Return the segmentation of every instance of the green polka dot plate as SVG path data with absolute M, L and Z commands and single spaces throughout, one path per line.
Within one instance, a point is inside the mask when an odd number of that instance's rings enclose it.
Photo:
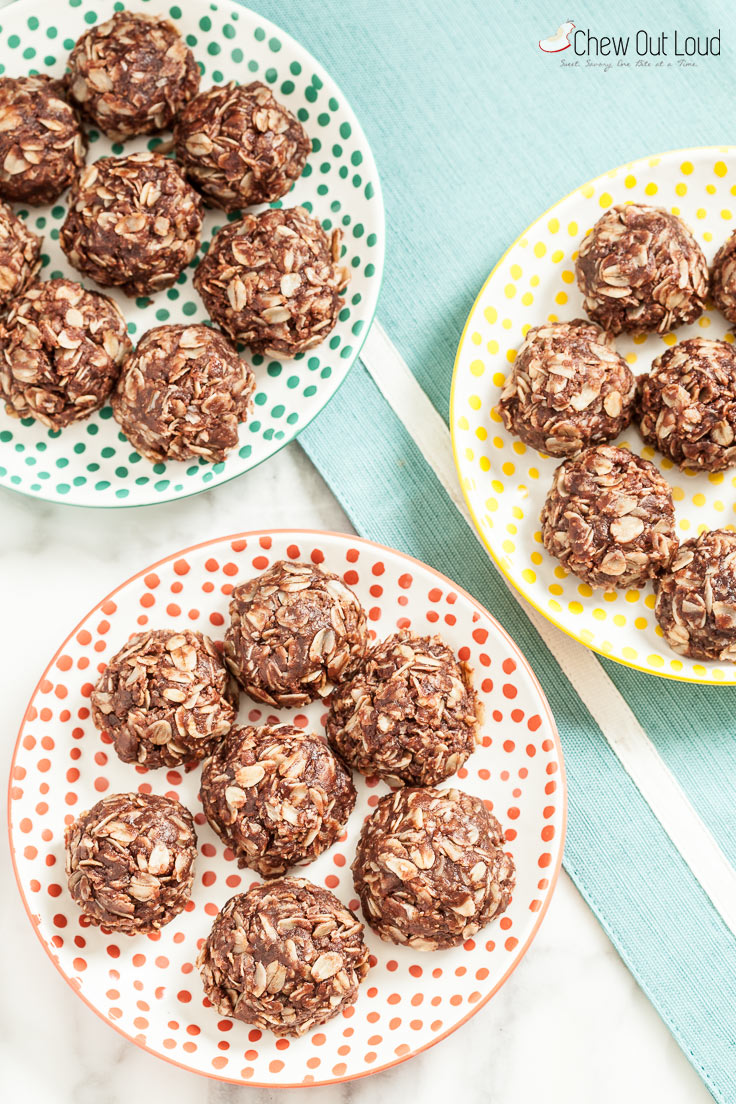
M 507 432 L 496 409 L 502 389 L 528 327 L 545 322 L 586 317 L 575 281 L 575 263 L 580 242 L 608 207 L 629 202 L 663 207 L 685 220 L 709 261 L 733 231 L 736 214 L 736 146 L 675 151 L 627 163 L 583 185 L 539 217 L 506 252 L 484 285 L 472 310 L 458 349 L 453 380 L 450 416 L 456 462 L 461 484 L 479 535 L 504 575 L 532 606 L 571 637 L 603 655 L 634 668 L 660 676 L 712 685 L 736 685 L 736 664 L 693 659 L 670 650 L 655 616 L 655 596 L 651 584 L 639 588 L 596 590 L 569 573 L 541 546 L 540 513 L 559 461 L 535 451 Z M 643 441 L 635 422 L 615 442 L 652 461 L 672 488 L 677 536 L 682 542 L 707 529 L 736 528 L 736 470 L 708 473 L 679 468 Z M 697 322 L 665 334 L 621 335 L 615 345 L 637 375 L 648 371 L 653 359 L 684 339 L 700 336 L 734 342 L 734 335 L 723 315 L 710 302 Z
M 252 415 L 240 429 L 239 445 L 222 464 L 199 461 L 152 464 L 140 456 L 120 432 L 108 405 L 88 419 L 56 433 L 31 419 L 17 420 L 0 411 L 0 485 L 40 499 L 100 507 L 145 505 L 198 493 L 252 469 L 298 435 L 332 397 L 357 357 L 374 315 L 382 275 L 384 248 L 384 210 L 375 162 L 363 131 L 343 94 L 322 67 L 291 37 L 250 10 L 227 0 L 214 4 L 191 0 L 170 6 L 165 0 L 137 0 L 132 9 L 168 14 L 189 44 L 202 71 L 202 89 L 227 81 L 262 80 L 302 122 L 314 145 L 303 175 L 277 206 L 303 205 L 329 229 L 343 229 L 343 262 L 352 274 L 337 325 L 323 344 L 289 361 L 245 354 L 255 370 L 257 387 Z M 0 71 L 12 76 L 41 71 L 62 75 L 71 46 L 84 31 L 126 5 L 112 0 L 61 0 L 52 6 L 21 0 L 0 13 Z M 192 284 L 193 269 L 217 229 L 232 217 L 212 208 L 206 212 L 201 251 L 172 288 L 148 300 L 128 298 L 114 291 L 134 343 L 149 329 L 162 323 L 204 322 L 208 315 Z M 96 286 L 71 268 L 58 244 L 59 230 L 66 213 L 66 195 L 54 206 L 29 208 L 14 204 L 14 210 L 44 239 L 42 279 L 65 275 L 92 287 Z M 157 146 L 162 138 L 139 138 L 117 145 L 91 130 L 88 160 Z

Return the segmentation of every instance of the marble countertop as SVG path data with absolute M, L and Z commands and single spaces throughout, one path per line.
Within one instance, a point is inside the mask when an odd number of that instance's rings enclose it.
M 226 1085 L 181 1071 L 137 1049 L 96 1018 L 56 974 L 27 922 L 13 878 L 6 841 L 1 848 L 2 996 L 0 1000 L 0 1098 L 33 1104 L 124 1104 L 135 1099 L 218 1104 L 307 1100 L 316 1104 L 380 1104 L 414 1095 L 429 1103 L 449 1099 L 522 1104 L 542 1097 L 550 1104 L 601 1104 L 663 1100 L 671 1104 L 703 1104 L 711 1099 L 620 959 L 568 877 L 563 873 L 538 937 L 518 969 L 495 998 L 454 1035 L 422 1055 L 384 1074 L 343 1086 L 278 1092 Z M 0 590 L 5 631 L 0 637 L 0 669 L 3 673 L 4 769 L 7 773 L 19 720 L 44 665 L 68 631 L 105 593 L 137 570 L 185 545 L 238 531 L 266 527 L 301 527 L 351 531 L 349 520 L 297 444 L 292 444 L 261 468 L 203 495 L 157 507 L 104 512 L 49 505 L 0 491 L 0 522 L 4 539 L 0 553 Z

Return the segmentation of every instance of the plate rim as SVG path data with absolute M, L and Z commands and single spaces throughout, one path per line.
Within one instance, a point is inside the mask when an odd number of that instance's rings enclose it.
M 215 0 L 218 7 L 225 7 L 251 16 L 267 30 L 273 32 L 305 54 L 319 77 L 327 77 L 341 100 L 342 109 L 348 117 L 354 132 L 359 135 L 370 159 L 378 210 L 379 250 L 376 260 L 378 279 L 373 310 L 362 333 L 354 343 L 354 354 L 346 372 L 328 399 L 289 439 L 281 441 L 275 450 L 242 471 L 234 473 L 216 483 L 204 485 L 186 492 L 136 503 L 124 501 L 108 502 L 77 501 L 73 496 L 46 495 L 42 492 L 34 493 L 0 480 L 0 487 L 26 499 L 92 510 L 120 510 L 151 507 L 174 501 L 181 501 L 223 486 L 255 470 L 281 452 L 285 447 L 298 439 L 302 432 L 311 426 L 336 396 L 353 370 L 375 321 L 385 276 L 386 240 L 386 212 L 381 179 L 372 146 L 361 123 L 342 87 L 322 63 L 291 33 L 239 0 Z M 14 0 L 2 10 L 22 13 L 24 9 L 36 12 L 38 0 Z M 187 5 L 200 4 L 204 13 L 210 8 L 207 0 L 186 0 Z M 80 280 L 87 278 L 80 272 Z M 293 363 L 293 358 L 289 358 L 286 363 Z
M 546 216 L 587 185 L 592 185 L 613 173 L 652 160 L 699 153 L 726 153 L 736 155 L 736 145 L 727 143 L 668 149 L 662 152 L 643 155 L 616 165 L 577 185 L 545 209 L 519 234 L 498 259 L 475 297 L 462 329 L 455 356 L 451 381 L 449 409 L 451 445 L 456 472 L 462 495 L 477 534 L 495 566 L 506 581 L 524 601 L 558 630 L 600 657 L 647 675 L 702 686 L 734 687 L 736 683 L 736 668 L 731 680 L 699 677 L 667 671 L 658 671 L 604 651 L 600 648 L 585 641 L 555 618 L 552 612 L 537 604 L 522 587 L 518 580 L 503 566 L 500 558 L 491 546 L 478 519 L 465 484 L 460 458 L 460 447 L 456 435 L 455 405 L 456 387 L 459 375 L 459 363 L 471 321 L 490 282 L 509 254 Z
M 357 535 L 329 530 L 281 527 L 238 532 L 213 538 L 176 550 L 135 572 L 95 603 L 67 634 L 43 670 L 30 696 L 21 720 L 10 763 L 7 793 L 7 830 L 13 872 L 19 895 L 29 922 L 45 953 L 59 975 L 85 1005 L 121 1036 L 152 1056 L 188 1072 L 222 1082 L 259 1088 L 281 1089 L 323 1087 L 360 1080 L 391 1069 L 428 1050 L 457 1031 L 494 997 L 520 964 L 536 937 L 556 891 L 565 848 L 568 810 L 568 790 L 564 755 L 557 724 L 545 693 L 529 661 L 505 627 L 471 594 L 435 568 L 402 551 Z M 11 820 L 12 792 L 15 767 L 29 707 L 39 692 L 41 685 L 67 644 L 100 606 L 125 588 L 164 564 L 215 544 L 244 539 L 248 541 L 275 535 L 282 536 L 334 538 L 394 555 L 425 570 L 452 588 L 486 618 L 505 641 L 536 689 L 549 724 L 559 762 L 562 805 L 559 844 L 548 893 L 525 941 L 509 967 L 493 987 L 466 1015 L 431 1041 L 378 1067 L 358 1073 L 308 1082 L 255 1081 L 224 1076 L 216 1071 L 201 1070 L 159 1052 L 125 1031 L 85 996 L 66 973 L 42 936 L 25 893 L 16 861 L 16 845 Z

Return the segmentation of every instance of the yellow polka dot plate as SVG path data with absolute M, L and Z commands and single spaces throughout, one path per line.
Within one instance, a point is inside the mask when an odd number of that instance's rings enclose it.
M 610 205 L 631 201 L 664 207 L 684 219 L 700 243 L 709 262 L 736 225 L 736 147 L 711 147 L 671 152 L 625 164 L 585 184 L 540 216 L 513 244 L 494 268 L 476 299 L 461 338 L 454 369 L 450 414 L 454 453 L 462 488 L 480 538 L 507 579 L 540 613 L 573 638 L 611 659 L 656 675 L 709 684 L 736 685 L 736 665 L 697 661 L 671 653 L 656 622 L 653 589 L 597 592 L 566 571 L 542 548 L 539 515 L 558 461 L 529 448 L 506 431 L 496 410 L 502 387 L 528 328 L 541 322 L 586 317 L 573 273 L 580 241 Z M 632 426 L 616 442 L 653 461 L 673 488 L 679 537 L 683 540 L 709 528 L 733 528 L 736 521 L 736 470 L 710 474 L 682 471 L 643 442 L 636 426 Z M 617 347 L 637 374 L 648 370 L 653 359 L 678 341 L 698 335 L 734 341 L 724 317 L 711 305 L 697 322 L 673 333 L 618 337 Z

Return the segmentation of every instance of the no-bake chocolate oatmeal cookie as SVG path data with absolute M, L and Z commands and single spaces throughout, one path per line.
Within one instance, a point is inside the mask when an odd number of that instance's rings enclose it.
M 327 723 L 328 739 L 346 762 L 365 775 L 379 777 L 393 785 L 432 785 L 447 778 L 463 765 L 476 746 L 482 707 L 473 688 L 471 671 L 438 636 L 420 636 L 408 630 L 401 630 L 372 648 L 361 668 L 352 680 L 338 687 L 333 696 Z
M 115 303 L 105 295 L 85 289 L 72 281 L 61 278 L 31 285 L 16 301 L 8 316 L 0 325 L 0 390 L 5 400 L 6 412 L 19 418 L 32 417 L 56 430 L 88 416 L 104 404 L 118 376 L 121 365 L 131 346 L 123 317 Z
M 223 661 L 209 638 L 191 630 L 157 630 L 134 634 L 123 648 L 111 659 L 94 688 L 91 699 L 93 721 L 99 730 L 108 732 L 118 755 L 125 762 L 137 763 L 150 768 L 175 767 L 204 759 L 230 730 L 236 718 L 237 694 Z
M 238 681 L 251 698 L 276 706 L 295 708 L 328 695 L 336 685 L 354 674 L 365 653 L 368 639 L 365 614 L 356 595 L 339 577 L 313 564 L 278 561 L 260 576 L 238 586 L 233 590 L 230 607 L 231 624 L 225 638 L 225 659 Z
M 384 796 L 363 826 L 352 868 L 357 892 L 368 924 L 384 939 L 428 951 L 456 946 L 470 938 L 508 907 L 515 883 L 515 870 L 512 858 L 504 851 L 505 838 L 500 824 L 480 799 L 455 789 L 406 788 Z
M 205 813 L 214 830 L 233 851 L 240 866 L 248 866 L 267 877 L 285 873 L 291 866 L 308 864 L 333 844 L 343 830 L 355 803 L 356 793 L 349 771 L 320 736 L 288 725 L 268 725 L 260 727 L 234 728 L 203 766 L 200 793 Z
M 32 282 L 41 266 L 41 238 L 26 228 L 25 223 L 13 213 L 9 206 L 0 201 L 0 313 L 4 311 Z
M 502 393 L 498 408 L 507 430 L 519 436 L 526 444 L 552 456 L 574 457 L 588 446 L 613 440 L 631 422 L 636 392 L 635 380 L 626 362 L 614 347 L 613 338 L 594 323 L 576 319 L 570 322 L 549 322 L 530 329 L 519 351 Z
M 653 464 L 624 449 L 608 445 L 590 448 L 578 458 L 564 462 L 557 470 L 541 514 L 543 545 L 568 570 L 593 587 L 612 588 L 636 587 L 669 568 L 677 550 L 674 519 L 674 506 L 670 487 Z
M 335 326 L 342 301 L 340 295 L 349 282 L 349 270 L 340 264 L 341 232 L 335 229 L 329 238 L 320 224 L 302 206 L 290 209 L 271 209 L 224 226 L 213 238 L 209 250 L 195 271 L 194 283 L 212 319 L 234 340 L 249 346 L 253 352 L 281 357 L 291 357 L 322 342 Z
M 283 196 L 302 172 L 312 145 L 302 125 L 262 82 L 255 81 L 245 86 L 233 82 L 211 88 L 194 98 L 179 115 L 174 132 L 177 156 L 184 166 L 190 179 L 210 202 L 229 211 L 276 200 Z
M 130 442 L 143 456 L 154 462 L 202 457 L 213 463 L 222 462 L 238 443 L 239 423 L 244 422 L 250 410 L 255 383 L 254 373 L 223 334 L 205 325 L 165 325 L 150 330 L 142 338 L 133 354 L 127 359 L 112 398 L 113 414 Z
M 69 891 L 90 922 L 121 933 L 132 935 L 157 931 L 182 911 L 191 896 L 197 841 L 191 813 L 178 802 L 166 797 L 142 793 L 107 795 L 65 829 L 66 863 Z
M 184 179 L 183 170 L 171 160 L 158 154 L 143 152 L 119 158 L 104 158 L 87 167 L 72 191 L 68 213 L 60 231 L 60 243 L 71 264 L 103 286 L 119 286 L 128 295 L 144 296 L 171 286 L 183 268 L 193 260 L 198 248 L 202 222 L 202 204 L 199 196 Z
M 329 891 L 301 879 L 285 878 L 252 886 L 247 893 L 233 896 L 219 913 L 197 959 L 206 996 L 219 1013 L 281 1036 L 299 1036 L 332 1018 L 357 999 L 359 985 L 369 970 L 369 958 L 360 921 Z
M 14 77 L 0 76 L 0 196 L 13 201 L 41 205 L 53 202 L 74 182 L 85 161 L 86 143 L 75 112 L 64 98 L 63 83 L 44 75 Z
M 710 659 L 736 662 L 736 534 L 728 530 L 707 531 L 682 543 L 670 570 L 655 580 L 656 601 L 655 614 L 667 643 L 675 652 L 696 659 Z
M 689 230 L 679 218 L 665 210 L 644 205 L 624 204 L 609 208 L 581 243 L 576 264 L 577 284 L 584 297 L 584 307 L 590 318 L 611 333 L 655 331 L 663 334 L 674 327 L 694 322 L 703 313 L 708 284 L 708 271 L 703 252 Z
M 710 290 L 712 298 L 716 306 L 732 324 L 736 322 L 736 230 L 729 237 L 719 249 L 715 256 L 711 269 L 710 278 Z
M 639 380 L 639 411 L 641 432 L 644 439 L 680 466 L 711 472 L 728 468 L 736 462 L 736 352 L 730 343 L 692 337 L 679 343 L 654 360 L 649 373 Z
M 152 133 L 169 127 L 184 104 L 196 94 L 199 86 L 200 74 L 191 50 L 187 47 L 173 23 L 159 15 L 122 11 L 84 33 L 74 47 L 68 61 L 67 85 L 70 97 L 88 119 L 111 139 L 120 141 L 135 135 Z

